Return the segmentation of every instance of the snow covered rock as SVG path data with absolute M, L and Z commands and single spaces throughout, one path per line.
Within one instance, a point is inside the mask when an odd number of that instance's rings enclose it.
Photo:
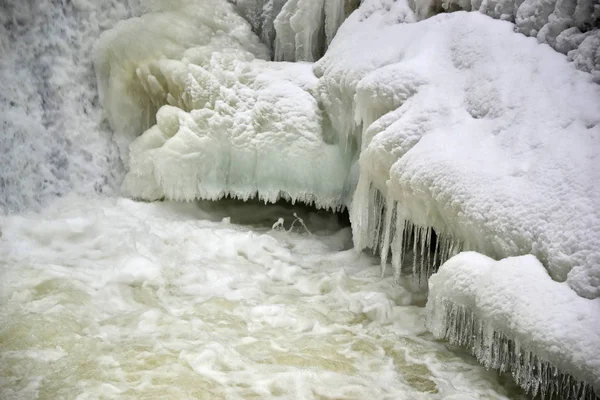
M 384 263 L 389 249 L 398 272 L 410 240 L 414 262 L 432 272 L 442 260 L 460 249 L 472 249 L 496 258 L 532 253 L 546 266 L 554 280 L 566 281 L 580 295 L 591 299 L 600 296 L 600 174 L 597 165 L 600 148 L 600 87 L 592 83 L 591 76 L 576 70 L 566 57 L 535 41 L 513 32 L 512 25 L 477 13 L 459 12 L 439 15 L 414 24 L 397 23 L 415 18 L 410 9 L 396 2 L 390 11 L 373 2 L 367 2 L 342 25 L 327 54 L 315 66 L 322 102 L 342 140 L 354 140 L 363 149 L 360 156 L 360 179 L 351 210 L 356 247 L 380 247 Z M 418 236 L 405 230 L 406 220 L 418 228 Z M 445 255 L 438 252 L 448 242 Z M 431 227 L 436 234 L 426 234 Z
M 593 74 L 596 82 L 600 83 L 600 3 L 594 0 L 490 0 L 486 1 L 478 0 L 416 0 L 412 4 L 418 19 L 423 19 L 440 12 L 461 10 L 472 11 L 477 11 L 494 18 L 514 22 L 516 31 L 536 38 L 541 43 L 546 43 L 558 51 L 568 55 L 569 59 L 580 69 Z
M 517 383 L 534 396 L 539 393 L 542 399 L 556 398 L 563 399 L 596 399 L 600 391 L 600 299 L 591 300 L 580 297 L 565 284 L 553 281 L 543 266 L 531 255 L 508 258 L 498 261 L 474 252 L 464 252 L 448 260 L 429 281 L 430 290 L 427 306 L 427 326 L 436 338 L 447 340 L 453 344 L 467 347 L 484 366 L 504 372 L 511 373 Z

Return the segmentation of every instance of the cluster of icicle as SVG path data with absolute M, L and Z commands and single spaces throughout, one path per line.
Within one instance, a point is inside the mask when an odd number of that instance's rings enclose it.
M 260 37 L 262 42 L 272 51 L 274 61 L 315 61 L 321 57 L 331 42 L 341 24 L 350 13 L 358 7 L 359 1 L 354 0 L 227 0 L 236 5 L 238 13 L 250 23 L 254 32 Z
M 436 338 L 445 340 L 452 344 L 466 348 L 487 368 L 495 369 L 502 373 L 510 373 L 517 384 L 533 397 L 539 396 L 543 400 L 548 399 L 565 400 L 569 399 L 588 400 L 594 400 L 600 398 L 591 385 L 581 381 L 571 375 L 560 371 L 557 367 L 546 361 L 501 331 L 495 330 L 493 326 L 484 320 L 479 319 L 466 307 L 444 298 L 430 298 L 428 302 L 436 303 L 428 306 L 427 328 L 433 333 Z
M 436 272 L 443 263 L 463 249 L 463 243 L 455 237 L 438 232 L 429 226 L 419 226 L 404 216 L 404 210 L 401 203 L 396 202 L 391 196 L 385 197 L 372 183 L 368 183 L 368 193 L 365 197 L 360 194 L 364 181 L 360 181 L 352 208 L 353 235 L 356 247 L 361 250 L 367 248 L 380 255 L 381 261 L 381 275 L 385 274 L 390 253 L 395 278 L 398 282 L 402 274 L 402 269 L 406 262 L 412 260 L 412 277 L 421 284 L 426 282 L 432 274 Z

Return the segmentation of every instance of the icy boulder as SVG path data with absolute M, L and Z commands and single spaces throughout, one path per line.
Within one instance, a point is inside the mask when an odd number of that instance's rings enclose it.
M 375 2 L 367 2 L 342 25 L 326 56 L 314 65 L 324 106 L 342 139 L 348 137 L 361 144 L 360 178 L 351 209 L 355 244 L 359 248 L 371 247 L 381 252 L 384 266 L 389 250 L 398 274 L 405 255 L 413 258 L 414 271 L 429 276 L 443 261 L 462 249 L 474 250 L 496 258 L 533 253 L 544 265 L 554 280 L 565 281 L 580 295 L 591 299 L 600 296 L 600 171 L 597 164 L 600 151 L 600 87 L 592 82 L 590 75 L 576 70 L 566 57 L 513 31 L 511 23 L 491 19 L 481 14 L 461 12 L 439 15 L 412 25 L 394 22 L 414 18 L 410 11 L 397 5 L 394 12 L 370 8 Z
M 427 306 L 427 326 L 436 338 L 447 340 L 453 344 L 467 347 L 484 366 L 512 374 L 517 383 L 534 396 L 538 393 L 542 399 L 596 399 L 600 391 L 600 299 L 589 300 L 580 297 L 565 284 L 553 281 L 543 266 L 532 255 L 502 259 L 497 261 L 477 253 L 464 252 L 448 260 L 429 281 L 430 290 Z
M 125 195 L 148 200 L 166 198 L 175 200 L 216 199 L 228 196 L 244 199 L 258 197 L 268 202 L 282 198 L 334 209 L 342 208 L 348 201 L 348 182 L 349 158 L 340 146 L 314 94 L 317 80 L 309 63 L 275 63 L 263 60 L 269 56 L 246 22 L 234 13 L 231 5 L 222 0 L 206 5 L 205 13 L 195 7 L 153 13 L 121 24 L 103 36 L 97 46 L 96 59 L 106 112 L 121 141 L 121 146 L 128 170 L 122 188 Z

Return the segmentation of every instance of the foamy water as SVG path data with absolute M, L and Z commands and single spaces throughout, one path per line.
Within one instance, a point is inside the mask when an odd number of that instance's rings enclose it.
M 332 215 L 279 205 L 271 206 L 230 202 L 213 204 L 139 203 L 124 199 L 92 199 L 66 198 L 41 213 L 0 218 L 0 398 L 7 399 L 436 399 L 520 398 L 520 394 L 467 356 L 450 350 L 444 343 L 434 341 L 424 327 L 423 298 L 393 283 L 391 276 L 381 279 L 377 259 L 351 251 L 351 232 Z M 271 228 L 280 217 L 285 218 L 285 230 Z M 295 210 L 304 221 L 306 229 L 298 220 L 290 231 Z

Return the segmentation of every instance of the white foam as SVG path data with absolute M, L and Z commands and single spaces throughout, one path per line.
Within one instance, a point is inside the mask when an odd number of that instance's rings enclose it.
M 380 280 L 377 261 L 346 249 L 351 245 L 350 229 L 341 227 L 334 216 L 281 206 L 223 204 L 139 203 L 124 199 L 67 198 L 40 213 L 0 218 L 3 235 L 0 241 L 1 264 L 0 397 L 26 396 L 84 398 L 100 395 L 144 397 L 148 396 L 248 398 L 254 396 L 266 399 L 335 397 L 436 399 L 456 395 L 505 399 L 507 393 L 494 375 L 428 338 L 423 323 L 425 309 L 411 305 L 413 295 L 387 278 Z M 300 225 L 288 232 L 296 212 L 313 234 L 308 234 Z M 285 220 L 285 230 L 271 230 L 272 223 L 281 217 Z M 221 222 L 225 214 L 231 222 Z M 237 225 L 240 220 L 253 225 Z

